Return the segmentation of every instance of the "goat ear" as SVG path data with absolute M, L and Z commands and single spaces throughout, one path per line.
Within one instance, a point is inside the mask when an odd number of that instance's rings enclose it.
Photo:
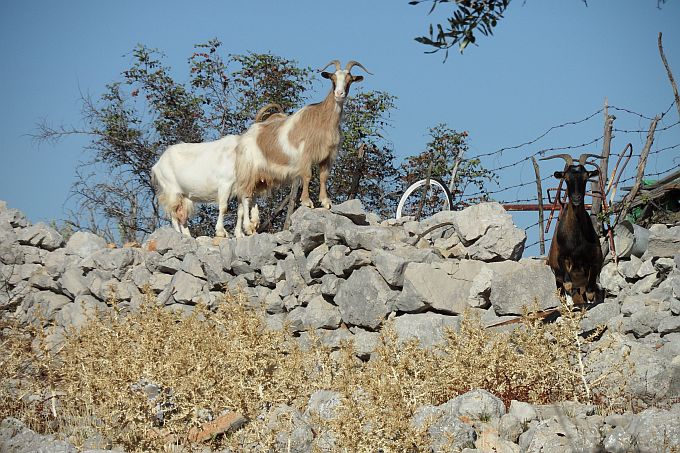
M 363 80 L 364 78 L 363 76 L 359 75 L 353 75 L 352 77 L 352 81 L 355 82 L 359 82 Z
M 588 178 L 591 178 L 599 175 L 599 170 L 596 169 L 588 172 Z
M 331 78 L 331 73 L 327 72 L 323 71 L 325 72 L 321 72 L 321 76 L 324 78 L 329 79 Z
M 554 177 L 558 179 L 562 179 L 564 175 L 565 174 L 561 171 L 558 171 L 554 172 Z

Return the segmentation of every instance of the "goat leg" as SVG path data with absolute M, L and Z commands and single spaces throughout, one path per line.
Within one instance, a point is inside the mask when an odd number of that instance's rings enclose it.
M 322 206 L 327 209 L 331 209 L 331 201 L 327 193 L 327 182 L 330 171 L 331 165 L 330 159 L 327 159 L 319 163 L 319 173 L 320 187 L 319 200 Z
M 310 198 L 309 193 L 309 185 L 311 178 L 311 170 L 305 172 L 301 175 L 302 183 L 302 191 L 300 201 L 301 205 L 305 206 L 309 208 L 314 208 L 314 205 Z

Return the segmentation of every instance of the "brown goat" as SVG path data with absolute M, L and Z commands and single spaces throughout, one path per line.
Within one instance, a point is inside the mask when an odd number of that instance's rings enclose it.
M 589 215 L 585 208 L 584 197 L 586 190 L 586 184 L 589 179 L 599 174 L 598 170 L 588 171 L 585 167 L 587 156 L 601 157 L 583 153 L 576 164 L 569 154 L 560 154 L 542 159 L 563 158 L 566 162 L 564 171 L 558 171 L 554 173 L 555 177 L 566 181 L 568 201 L 562 208 L 546 262 L 552 269 L 555 275 L 557 288 L 571 296 L 575 304 L 594 300 L 598 292 L 597 279 L 601 271 L 603 259 L 600 242 Z
M 341 140 L 340 127 L 344 103 L 352 83 L 361 81 L 364 77 L 351 74 L 351 70 L 355 65 L 370 74 L 359 62 L 349 61 L 343 70 L 338 60 L 333 60 L 322 69 L 321 76 L 332 81 L 333 87 L 322 102 L 306 106 L 289 116 L 274 114 L 265 121 L 253 124 L 242 136 L 237 149 L 236 180 L 236 192 L 244 199 L 247 213 L 248 200 L 255 193 L 270 189 L 296 177 L 301 177 L 302 183 L 301 204 L 310 207 L 314 207 L 309 195 L 309 183 L 311 179 L 313 163 L 319 165 L 320 192 L 319 199 L 322 206 L 328 209 L 331 205 L 326 186 L 332 164 L 336 157 Z M 323 71 L 330 65 L 335 65 L 335 72 L 331 73 Z M 247 232 L 249 225 L 244 225 Z

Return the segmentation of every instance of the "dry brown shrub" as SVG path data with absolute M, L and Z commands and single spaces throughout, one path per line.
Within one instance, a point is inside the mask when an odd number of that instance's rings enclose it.
M 305 351 L 284 331 L 267 331 L 259 315 L 246 307 L 241 296 L 227 295 L 215 311 L 199 306 L 188 317 L 157 305 L 151 296 L 136 312 L 124 314 L 115 309 L 99 315 L 80 330 L 67 332 L 67 339 L 57 357 L 41 356 L 39 365 L 35 365 L 29 338 L 16 333 L 3 340 L 1 353 L 10 352 L 0 369 L 1 380 L 42 377 L 23 392 L 58 391 L 58 404 L 53 408 L 24 405 L 15 393 L 1 399 L 0 415 L 21 418 L 40 431 L 69 433 L 69 440 L 77 444 L 95 430 L 130 451 L 162 451 L 168 439 L 185 444 L 188 430 L 206 421 L 202 414 L 217 416 L 225 410 L 241 412 L 250 422 L 235 434 L 212 439 L 212 447 L 230 446 L 238 450 L 250 450 L 253 445 L 277 449 L 276 433 L 267 428 L 269 411 L 283 404 L 304 411 L 313 392 L 322 388 L 339 392 L 341 401 L 332 420 L 311 417 L 318 448 L 330 448 L 323 444 L 323 433 L 332 433 L 334 451 L 423 451 L 428 449 L 427 426 L 415 430 L 410 421 L 415 410 L 422 405 L 438 405 L 473 388 L 485 388 L 509 403 L 512 398 L 537 404 L 568 400 L 586 401 L 598 389 L 589 389 L 584 377 L 578 324 L 581 314 L 566 310 L 559 323 L 545 324 L 528 316 L 515 331 L 503 333 L 482 328 L 478 316 L 465 316 L 459 333 L 449 331 L 444 345 L 426 350 L 413 341 L 400 343 L 390 322 L 383 329 L 382 344 L 368 363 L 356 359 L 351 342 L 343 343 L 338 351 L 332 351 L 313 338 L 313 346 Z M 162 422 L 155 418 L 157 408 L 135 384 L 143 380 L 157 384 L 167 405 Z M 278 420 L 282 431 L 293 426 L 291 420 Z

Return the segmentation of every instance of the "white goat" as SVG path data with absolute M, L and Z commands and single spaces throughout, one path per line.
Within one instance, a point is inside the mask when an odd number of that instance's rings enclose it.
M 171 220 L 173 227 L 178 231 L 190 236 L 187 223 L 193 212 L 193 202 L 217 202 L 219 211 L 215 233 L 219 237 L 227 237 L 223 222 L 224 215 L 227 211 L 228 202 L 232 196 L 235 179 L 236 147 L 239 139 L 238 135 L 229 135 L 215 141 L 200 143 L 181 143 L 168 147 L 152 168 L 152 179 L 159 202 Z M 236 228 L 233 234 L 237 237 L 242 237 L 243 208 L 239 205 Z M 250 231 L 259 220 L 257 205 L 253 205 L 253 219 L 248 219 Z
M 235 179 L 236 157 L 236 149 L 240 136 L 230 135 L 215 141 L 200 143 L 181 143 L 168 147 L 152 168 L 152 182 L 156 190 L 160 204 L 171 219 L 174 228 L 179 232 L 190 235 L 187 223 L 193 212 L 193 202 L 217 202 L 219 210 L 215 235 L 219 237 L 227 237 L 223 222 L 224 215 L 227 211 L 229 201 L 235 193 L 233 189 Z M 244 228 L 247 235 L 254 234 L 259 224 L 259 210 L 256 204 L 246 210 L 240 196 L 237 214 L 237 220 L 234 232 L 235 237 L 242 237 Z M 277 104 L 267 104 L 258 111 L 255 117 L 255 122 L 262 122 L 270 110 L 277 110 L 272 116 L 281 115 L 282 108 Z M 243 223 L 244 218 L 248 219 L 247 225 Z
M 312 172 L 311 164 L 319 164 L 320 189 L 319 200 L 323 207 L 330 208 L 331 204 L 326 187 L 327 180 L 341 141 L 340 126 L 344 103 L 352 83 L 363 80 L 363 76 L 354 76 L 349 71 L 356 65 L 371 75 L 359 62 L 349 61 L 343 70 L 338 60 L 333 60 L 320 70 L 323 77 L 331 80 L 333 87 L 324 100 L 320 103 L 308 105 L 289 116 L 278 114 L 263 122 L 254 124 L 244 133 L 237 147 L 236 176 L 236 191 L 241 195 L 244 208 L 244 225 L 251 230 L 253 221 L 248 218 L 250 198 L 257 192 L 264 192 L 295 177 L 302 177 L 301 204 L 310 207 L 314 206 L 309 197 L 309 184 Z M 330 65 L 335 65 L 335 72 L 331 73 L 323 71 Z

